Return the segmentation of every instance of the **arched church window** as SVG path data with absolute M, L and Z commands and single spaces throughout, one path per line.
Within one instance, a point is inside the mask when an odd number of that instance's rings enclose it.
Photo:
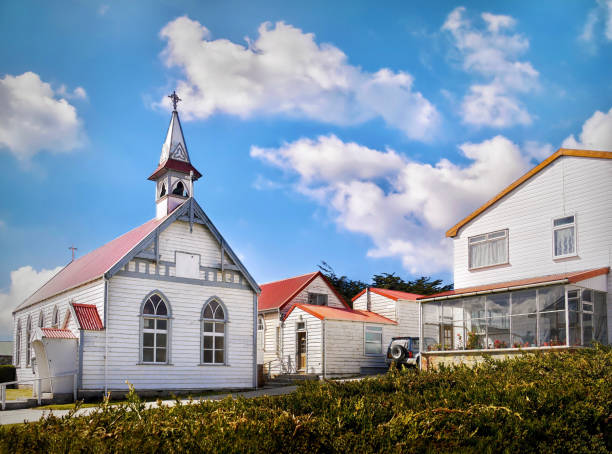
M 183 183 L 184 182 L 179 181 L 176 185 L 172 193 L 173 195 L 177 195 L 185 197 L 188 197 L 189 195 Z
M 39 314 L 38 325 L 41 328 L 45 327 L 44 326 L 44 312 L 42 309 Z
M 31 365 L 31 338 L 32 324 L 32 320 L 31 315 L 28 315 L 26 326 L 26 367 L 32 366 Z
M 22 330 L 21 324 L 21 320 L 18 320 L 17 325 L 15 341 L 15 366 L 18 367 L 20 366 L 21 352 Z
M 168 350 L 168 346 L 170 315 L 169 305 L 159 293 L 156 292 L 149 295 L 143 303 L 141 313 L 142 324 L 141 337 L 141 361 L 144 363 L 168 363 L 169 359 Z
M 164 183 L 163 182 L 160 192 L 159 197 L 163 197 L 167 192 L 166 188 L 166 184 Z
M 52 328 L 59 328 L 59 313 L 57 305 L 56 307 L 55 305 L 53 309 L 52 322 Z
M 202 364 L 224 364 L 226 361 L 226 328 L 227 320 L 226 311 L 221 301 L 216 298 L 211 298 L 204 306 L 202 310 Z

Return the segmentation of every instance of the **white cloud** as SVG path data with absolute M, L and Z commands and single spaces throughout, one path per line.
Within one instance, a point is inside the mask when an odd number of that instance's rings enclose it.
M 101 4 L 97 11 L 98 15 L 102 16 L 106 15 L 110 7 L 110 5 L 106 4 Z
M 597 0 L 597 6 L 589 11 L 582 32 L 579 36 L 579 40 L 590 45 L 592 51 L 596 51 L 596 45 L 601 32 L 606 41 L 612 41 L 612 0 Z
M 564 139 L 562 146 L 565 148 L 570 148 L 600 150 L 608 151 L 612 150 L 612 108 L 606 113 L 597 110 L 584 124 L 577 140 L 573 134 Z
M 76 108 L 65 99 L 61 98 L 62 87 L 55 92 L 48 83 L 43 82 L 38 75 L 32 72 L 27 72 L 18 76 L 7 75 L 0 79 L 0 133 L 0 148 L 8 148 L 19 160 L 26 160 L 41 150 L 57 152 L 65 152 L 70 151 L 82 145 L 85 136 L 82 127 L 82 122 L 77 113 Z M 82 87 L 77 87 L 73 94 L 78 97 L 86 94 Z
M 334 136 L 322 136 L 315 140 L 301 139 L 275 149 L 252 147 L 250 155 L 297 177 L 294 188 L 328 209 L 337 224 L 345 230 L 366 235 L 372 240 L 374 246 L 367 254 L 372 257 L 399 257 L 407 269 L 414 273 L 426 273 L 451 269 L 452 255 L 450 242 L 444 236 L 444 232 L 467 214 L 526 171 L 530 166 L 530 157 L 516 145 L 501 135 L 480 143 L 465 143 L 459 147 L 470 164 L 461 166 L 444 159 L 433 165 L 413 161 L 389 149 L 382 151 L 343 141 Z
M 72 92 L 62 83 L 56 92 L 56 96 L 57 95 L 64 97 L 68 99 L 87 99 L 87 94 L 84 88 L 79 86 L 75 88 Z
M 185 17 L 179 17 L 166 25 L 159 35 L 168 42 L 161 56 L 167 66 L 180 68 L 186 78 L 178 82 L 177 91 L 182 98 L 181 112 L 186 119 L 202 119 L 219 112 L 247 118 L 259 114 L 284 114 L 341 125 L 359 124 L 377 117 L 382 118 L 387 124 L 404 132 L 408 138 L 429 141 L 440 120 L 438 111 L 421 93 L 413 89 L 414 79 L 407 73 L 383 68 L 372 74 L 348 63 L 346 54 L 331 44 L 316 42 L 314 35 L 282 22 L 274 24 L 264 23 L 260 26 L 256 40 L 246 39 L 246 47 L 224 39 L 212 40 L 210 31 L 198 22 Z M 160 104 L 169 105 L 165 97 Z
M 512 31 L 516 24 L 516 20 L 510 16 L 490 14 L 486 12 L 481 15 L 485 28 L 476 28 L 465 16 L 465 7 L 458 7 L 451 11 L 441 29 L 449 32 L 461 59 L 463 69 L 482 78 L 484 83 L 476 83 L 471 86 L 469 92 L 464 98 L 461 111 L 463 122 L 479 126 L 507 127 L 519 124 L 531 124 L 532 118 L 518 96 L 519 94 L 531 92 L 537 88 L 539 74 L 530 62 L 518 60 L 529 48 L 529 41 L 521 35 Z
M 58 272 L 63 268 L 61 266 L 50 270 L 44 269 L 37 271 L 30 266 L 24 266 L 11 272 L 11 280 L 10 287 L 0 292 L 0 336 L 7 336 L 12 337 L 12 326 L 13 320 L 12 311 L 27 298 Z

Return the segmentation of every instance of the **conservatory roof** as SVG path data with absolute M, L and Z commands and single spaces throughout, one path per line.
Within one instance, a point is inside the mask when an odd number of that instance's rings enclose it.
M 296 307 L 316 317 L 321 320 L 336 320 L 371 323 L 384 324 L 391 324 L 395 325 L 398 324 L 394 321 L 376 313 L 370 311 L 347 309 L 318 305 L 304 304 L 296 304 L 290 309 L 285 318 L 285 320 Z
M 457 289 L 444 292 L 419 298 L 419 301 L 424 302 L 453 298 L 462 296 L 466 296 L 504 291 L 517 290 L 521 288 L 541 286 L 555 284 L 577 283 L 587 279 L 608 273 L 611 267 L 603 267 L 595 269 L 563 273 L 503 282 Z

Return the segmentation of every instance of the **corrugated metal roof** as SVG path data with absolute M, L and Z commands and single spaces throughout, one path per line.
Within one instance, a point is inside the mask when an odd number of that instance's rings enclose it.
M 604 267 L 602 268 L 563 273 L 503 282 L 463 288 L 448 291 L 432 295 L 422 296 L 419 300 L 427 300 L 435 298 L 448 297 L 472 293 L 492 291 L 501 289 L 526 286 L 527 285 L 545 285 L 549 283 L 560 281 L 567 281 L 567 283 L 575 283 L 600 275 L 609 273 L 610 267 Z
M 72 303 L 78 323 L 80 328 L 86 330 L 103 330 L 104 328 L 96 306 L 94 305 L 76 303 Z
M 76 336 L 69 329 L 47 328 L 41 328 L 42 334 L 43 332 L 43 337 L 50 338 L 76 339 Z
M 280 308 L 290 301 L 315 279 L 320 276 L 328 286 L 336 295 L 342 304 L 346 305 L 343 299 L 336 290 L 322 273 L 320 271 L 260 285 L 261 293 L 258 299 L 258 310 L 261 311 Z
M 405 300 L 414 301 L 418 298 L 423 296 L 423 295 L 406 292 L 394 290 L 376 288 L 374 287 L 370 287 L 371 292 L 387 297 L 396 301 L 402 299 L 400 300 Z M 368 289 L 364 289 L 351 299 L 354 301 L 364 294 Z
M 180 161 L 173 159 L 169 159 L 158 166 L 148 179 L 153 180 L 157 179 L 163 172 L 165 170 L 175 170 L 184 173 L 189 174 L 191 170 L 194 172 L 193 179 L 195 181 L 201 177 L 201 174 L 191 163 Z
M 307 304 L 295 304 L 289 311 L 285 317 L 285 320 L 296 307 L 320 319 L 350 321 L 383 324 L 391 324 L 396 325 L 396 322 L 381 315 L 370 311 L 337 308 L 333 307 Z
M 153 219 L 115 239 L 95 250 L 71 262 L 61 270 L 21 304 L 16 308 L 14 312 L 63 292 L 101 277 L 105 273 L 166 219 L 169 215 L 160 219 Z

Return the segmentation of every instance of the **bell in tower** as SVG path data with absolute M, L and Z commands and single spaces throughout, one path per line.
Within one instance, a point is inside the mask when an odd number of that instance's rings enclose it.
M 202 175 L 191 164 L 177 109 L 177 103 L 181 100 L 174 92 L 169 96 L 173 104 L 172 116 L 165 141 L 163 145 L 158 167 L 148 179 L 156 182 L 156 219 L 164 217 L 189 198 L 193 196 L 193 182 L 199 179 Z

